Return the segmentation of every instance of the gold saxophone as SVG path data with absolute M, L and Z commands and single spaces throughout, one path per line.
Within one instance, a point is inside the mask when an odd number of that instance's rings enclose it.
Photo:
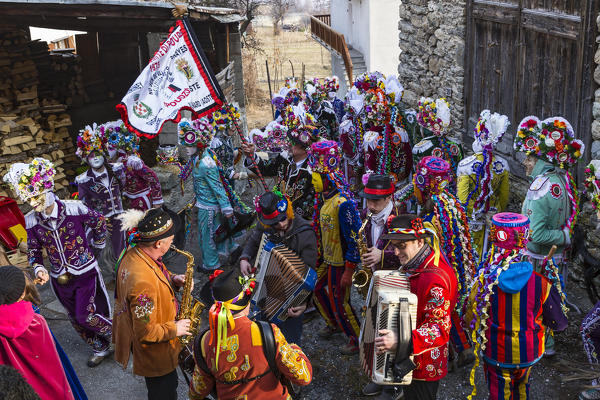
M 366 267 L 362 262 L 360 268 L 355 271 L 352 277 L 352 285 L 357 288 L 358 292 L 365 298 L 367 294 L 369 285 L 372 275 L 372 271 L 370 267 Z M 372 213 L 368 212 L 365 220 L 362 224 L 355 238 L 361 259 L 368 250 L 366 238 L 364 234 L 367 223 L 371 220 Z
M 193 337 L 197 335 L 200 324 L 200 317 L 201 313 L 205 307 L 205 304 L 192 297 L 192 291 L 194 267 L 194 256 L 189 252 L 177 249 L 174 245 L 170 245 L 171 250 L 183 255 L 187 258 L 185 278 L 185 282 L 182 295 L 182 299 L 177 317 L 177 320 L 188 319 L 191 321 L 189 331 L 193 334 L 190 336 L 180 336 L 179 339 L 182 344 L 187 345 Z

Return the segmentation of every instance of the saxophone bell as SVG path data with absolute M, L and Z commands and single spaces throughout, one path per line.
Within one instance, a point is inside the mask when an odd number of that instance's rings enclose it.
M 369 274 L 364 270 L 366 269 L 360 269 L 356 271 L 355 271 L 352 277 L 352 282 L 353 286 L 359 289 L 365 287 L 369 282 L 370 278 Z

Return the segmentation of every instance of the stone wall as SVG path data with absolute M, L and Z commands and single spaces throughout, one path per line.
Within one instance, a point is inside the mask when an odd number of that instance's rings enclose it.
M 421 96 L 437 98 L 445 96 L 451 107 L 453 136 L 460 136 L 463 125 L 464 103 L 463 99 L 464 77 L 464 59 L 466 28 L 466 0 L 440 0 L 436 1 L 404 0 L 400 6 L 399 41 L 401 52 L 399 57 L 398 78 L 405 88 L 404 100 L 407 104 L 415 106 Z

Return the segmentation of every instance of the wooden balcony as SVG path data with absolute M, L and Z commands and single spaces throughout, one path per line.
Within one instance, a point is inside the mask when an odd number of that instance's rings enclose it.
M 331 28 L 331 20 L 330 15 L 316 15 L 311 17 L 311 34 L 313 38 L 328 49 L 337 53 L 343 59 L 349 83 L 353 83 L 353 65 L 349 50 L 345 40 L 344 35 L 336 31 Z

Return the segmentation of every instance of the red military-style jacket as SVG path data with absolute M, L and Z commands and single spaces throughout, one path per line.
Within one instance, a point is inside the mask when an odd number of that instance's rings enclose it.
M 413 379 L 419 380 L 434 381 L 441 379 L 447 374 L 448 344 L 451 325 L 450 315 L 455 306 L 457 294 L 457 282 L 455 273 L 441 254 L 437 265 L 435 265 L 435 256 L 433 250 L 418 267 L 410 273 L 410 290 L 418 297 L 417 318 L 417 323 L 412 335 L 414 362 L 417 366 L 413 372 Z

